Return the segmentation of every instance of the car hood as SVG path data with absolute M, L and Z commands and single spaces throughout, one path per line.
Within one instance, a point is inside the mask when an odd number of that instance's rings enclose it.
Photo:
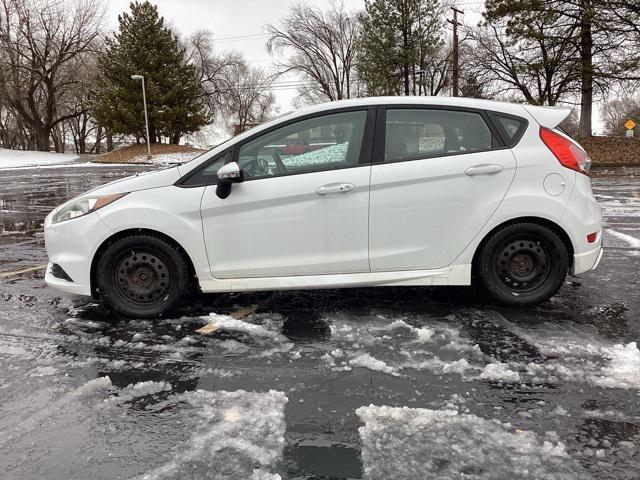
M 181 176 L 180 171 L 177 166 L 171 168 L 155 171 L 141 173 L 105 184 L 83 193 L 78 197 L 83 197 L 89 194 L 94 195 L 106 195 L 131 192 L 167 186 L 176 182 Z
M 91 196 L 99 196 L 131 192 L 156 188 L 170 185 L 174 183 L 181 177 L 180 171 L 177 166 L 171 168 L 155 171 L 139 173 L 132 176 L 110 182 L 99 186 L 70 199 L 58 206 L 48 214 L 45 220 L 45 224 L 48 224 L 52 215 L 57 211 L 67 205 L 81 198 Z

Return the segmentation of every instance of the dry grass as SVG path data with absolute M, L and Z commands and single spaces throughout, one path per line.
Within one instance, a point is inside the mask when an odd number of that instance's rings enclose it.
M 640 165 L 640 138 L 608 137 L 593 137 L 578 139 L 579 143 L 585 148 L 592 160 L 594 165 L 598 166 L 633 165 Z
M 145 163 L 147 154 L 147 146 L 144 144 L 124 147 L 98 156 L 95 161 L 101 163 Z M 191 152 L 201 152 L 202 150 L 196 148 L 181 145 L 161 144 L 151 144 L 151 152 L 152 156 L 163 154 Z

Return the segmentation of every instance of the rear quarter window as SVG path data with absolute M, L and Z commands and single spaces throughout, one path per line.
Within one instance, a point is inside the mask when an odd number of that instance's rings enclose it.
M 512 147 L 517 144 L 525 131 L 528 123 L 525 119 L 519 117 L 497 113 L 494 112 L 489 115 L 498 129 L 505 142 L 508 147 Z

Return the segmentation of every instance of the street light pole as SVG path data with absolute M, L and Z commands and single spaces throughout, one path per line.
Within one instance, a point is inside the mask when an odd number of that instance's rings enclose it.
M 148 159 L 151 159 L 150 143 L 149 128 L 148 121 L 147 106 L 146 101 L 145 80 L 143 75 L 135 74 L 130 77 L 134 80 L 141 80 L 142 84 L 143 102 L 145 119 L 146 135 L 148 154 Z

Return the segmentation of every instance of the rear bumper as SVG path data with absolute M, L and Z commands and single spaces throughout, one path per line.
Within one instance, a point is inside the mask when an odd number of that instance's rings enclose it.
M 571 275 L 577 275 L 595 269 L 600 262 L 604 251 L 602 247 L 598 246 L 592 250 L 579 254 L 575 254 L 571 271 Z

